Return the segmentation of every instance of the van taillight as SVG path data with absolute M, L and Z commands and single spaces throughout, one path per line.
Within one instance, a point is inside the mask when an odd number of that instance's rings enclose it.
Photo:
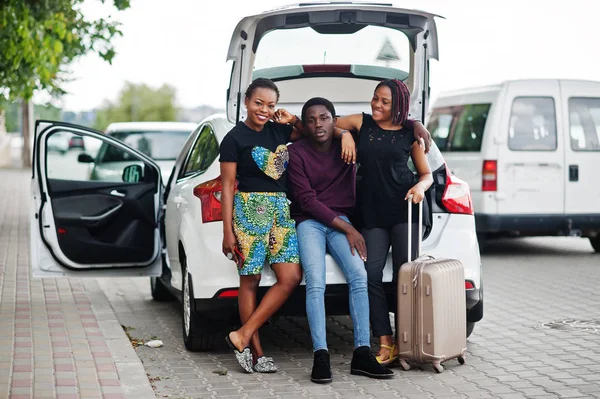
M 497 161 L 493 160 L 484 160 L 482 170 L 482 191 L 497 191 Z
M 203 223 L 219 221 L 222 221 L 221 197 L 222 185 L 220 176 L 215 179 L 206 182 L 194 187 L 193 194 L 201 200 L 202 218 Z
M 442 203 L 443 205 L 449 213 L 466 214 L 472 215 L 474 213 L 470 191 L 468 184 L 450 173 L 448 166 L 446 164 L 446 186 L 442 198 Z

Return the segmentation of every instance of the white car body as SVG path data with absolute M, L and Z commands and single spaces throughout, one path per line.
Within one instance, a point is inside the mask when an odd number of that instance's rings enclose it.
M 36 276 L 79 276 L 150 275 L 154 299 L 163 300 L 173 294 L 182 299 L 184 343 L 189 350 L 205 350 L 211 347 L 213 333 L 222 339 L 223 323 L 237 317 L 236 300 L 239 281 L 236 265 L 223 255 L 218 148 L 224 136 L 244 114 L 239 108 L 243 89 L 249 85 L 254 68 L 253 57 L 243 57 L 244 48 L 257 44 L 262 30 L 286 26 L 286 22 L 309 27 L 315 18 L 333 29 L 347 29 L 349 24 L 379 20 L 409 35 L 415 47 L 410 57 L 411 67 L 405 78 L 412 90 L 411 115 L 422 117 L 426 108 L 428 89 L 426 60 L 437 57 L 437 38 L 433 14 L 381 5 L 348 2 L 298 5 L 286 7 L 243 19 L 235 30 L 227 57 L 234 61 L 226 114 L 211 116 L 199 124 L 184 144 L 163 194 L 159 166 L 150 158 L 107 135 L 70 125 L 39 123 L 37 127 L 31 218 L 32 267 Z M 422 252 L 438 257 L 458 259 L 464 264 L 468 322 L 472 325 L 483 317 L 483 295 L 480 258 L 470 194 L 468 185 L 450 174 L 439 151 L 434 146 L 428 156 L 435 182 L 429 196 L 432 224 L 423 243 Z M 132 182 L 80 182 L 64 181 L 65 171 L 56 170 L 57 175 L 46 178 L 45 172 L 47 153 L 45 138 L 57 131 L 73 131 L 85 137 L 97 138 L 130 154 L 143 168 L 132 170 L 141 178 Z M 341 112 L 370 111 L 366 101 L 377 83 L 377 77 L 354 73 L 353 65 L 347 72 L 344 65 L 343 76 L 327 67 L 320 72 L 318 87 L 313 76 L 279 76 L 282 103 L 294 111 L 301 101 L 290 92 L 301 87 L 307 100 L 319 88 L 319 95 L 334 95 L 342 77 L 345 85 L 357 84 L 363 88 L 360 96 L 338 105 Z M 96 248 L 88 247 L 107 259 L 116 258 L 116 250 L 122 250 L 121 262 L 95 264 L 88 253 L 81 253 L 67 229 L 89 229 L 92 236 L 97 223 L 126 223 L 115 217 L 122 207 L 135 211 L 127 213 L 127 226 L 116 231 L 123 236 L 115 240 L 113 249 L 99 252 L 105 242 L 99 241 Z M 327 300 L 337 302 L 327 310 L 333 314 L 347 313 L 348 305 L 346 280 L 334 260 L 328 255 L 326 261 Z M 304 314 L 303 283 L 280 311 L 285 314 Z M 258 294 L 264 293 L 277 280 L 269 266 L 265 265 Z M 384 271 L 384 283 L 391 289 L 392 269 L 390 256 Z M 132 246 L 131 241 L 142 234 L 145 238 L 144 245 Z M 88 263 L 74 262 L 65 253 L 70 253 Z M 84 205 L 88 199 L 95 209 L 89 213 Z
M 589 237 L 596 250 L 600 252 L 600 187 L 597 183 L 597 162 L 600 158 L 600 82 L 550 79 L 542 80 L 531 79 L 504 82 L 498 85 L 472 88 L 441 94 L 432 109 L 428 126 L 453 171 L 470 184 L 472 192 L 478 232 L 485 236 L 508 235 L 532 236 L 537 235 L 568 235 Z

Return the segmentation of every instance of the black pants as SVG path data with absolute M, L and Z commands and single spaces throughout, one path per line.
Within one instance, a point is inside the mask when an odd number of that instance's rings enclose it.
M 381 228 L 363 229 L 362 233 L 366 242 L 367 250 L 366 270 L 367 270 L 371 328 L 374 336 L 379 337 L 392 334 L 387 300 L 382 281 L 383 273 L 391 244 L 392 249 L 394 300 L 396 300 L 398 271 L 401 265 L 407 261 L 408 241 L 408 223 L 401 223 L 388 228 Z M 411 259 L 416 259 L 418 250 L 418 227 L 415 222 L 412 226 L 412 252 Z

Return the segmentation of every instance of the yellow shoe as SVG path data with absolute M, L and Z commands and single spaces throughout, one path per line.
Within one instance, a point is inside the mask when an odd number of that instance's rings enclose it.
M 390 354 L 388 358 L 387 359 L 383 359 L 379 353 L 377 354 L 376 359 L 380 364 L 386 366 L 398 360 L 399 357 L 398 354 L 394 354 L 396 348 L 395 343 L 391 346 L 380 344 L 380 348 L 390 349 Z

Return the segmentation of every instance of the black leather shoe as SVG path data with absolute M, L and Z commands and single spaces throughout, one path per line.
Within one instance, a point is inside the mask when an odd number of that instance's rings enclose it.
M 389 379 L 394 377 L 393 371 L 379 363 L 368 346 L 362 346 L 355 349 L 353 353 L 353 357 L 351 363 L 351 374 L 356 375 L 361 375 L 378 379 Z
M 315 383 L 330 383 L 332 380 L 332 375 L 330 365 L 330 357 L 328 351 L 324 349 L 314 352 L 314 358 L 313 367 L 311 375 L 311 381 Z

